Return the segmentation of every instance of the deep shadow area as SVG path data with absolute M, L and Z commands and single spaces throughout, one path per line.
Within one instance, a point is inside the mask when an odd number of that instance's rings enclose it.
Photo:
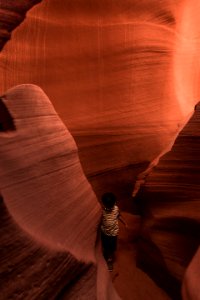
M 143 172 L 148 166 L 149 162 L 145 162 L 141 163 L 129 165 L 121 168 L 111 170 L 106 172 L 102 172 L 93 176 L 89 176 L 88 179 L 91 184 L 96 195 L 101 203 L 101 197 L 103 193 L 108 192 L 112 192 L 116 195 L 117 199 L 117 203 L 121 211 L 127 212 L 131 214 L 139 214 L 138 207 L 135 201 L 132 197 L 132 193 L 135 181 L 139 173 Z
M 128 213 L 122 212 L 122 214 L 128 225 L 127 229 L 120 223 L 120 230 L 118 243 L 118 247 L 116 255 L 116 261 L 114 265 L 114 270 L 111 275 L 114 285 L 122 300 L 130 300 L 134 299 L 139 300 L 167 300 L 171 299 L 165 292 L 162 288 L 158 286 L 154 278 L 150 278 L 146 272 L 142 270 L 141 266 L 137 265 L 136 261 L 138 250 L 138 239 L 141 217 L 134 215 L 129 215 Z
M 0 97 L 0 132 L 11 131 L 15 130 L 16 129 L 15 126 L 13 119 L 5 104 L 4 103 Z
M 171 275 L 171 274 L 168 270 L 161 252 L 159 250 L 157 246 L 149 241 L 146 241 L 143 239 L 141 237 L 138 243 L 139 250 L 137 253 L 137 266 L 150 276 L 157 285 L 161 288 L 169 295 L 171 299 L 176 300 L 181 300 L 181 282 Z M 157 264 L 155 264 L 155 259 L 157 262 Z

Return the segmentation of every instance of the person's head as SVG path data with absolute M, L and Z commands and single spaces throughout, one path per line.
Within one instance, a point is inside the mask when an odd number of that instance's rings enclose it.
M 107 209 L 112 209 L 116 203 L 116 197 L 113 193 L 109 192 L 106 193 L 102 195 L 102 200 L 103 206 Z

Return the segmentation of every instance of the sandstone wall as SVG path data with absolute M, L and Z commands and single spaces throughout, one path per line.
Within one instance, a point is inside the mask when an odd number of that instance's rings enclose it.
M 139 251 L 138 261 L 151 275 L 155 280 L 177 299 L 176 297 L 180 297 L 180 286 L 186 269 L 197 249 L 200 242 L 200 191 L 199 187 L 200 177 L 200 158 L 199 154 L 200 148 L 200 107 L 198 104 L 193 116 L 178 137 L 171 151 L 161 158 L 159 163 L 148 177 L 146 182 L 139 193 L 136 200 L 140 208 L 142 216 L 142 230 Z

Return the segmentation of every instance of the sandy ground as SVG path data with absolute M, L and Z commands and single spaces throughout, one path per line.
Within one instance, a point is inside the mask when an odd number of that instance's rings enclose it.
M 123 213 L 123 216 L 126 221 L 128 225 L 127 229 L 120 225 L 120 231 L 118 243 L 118 249 L 116 255 L 116 260 L 114 266 L 113 272 L 110 272 L 112 279 L 114 285 L 118 293 L 123 300 L 170 300 L 169 296 L 161 289 L 160 289 L 148 275 L 138 268 L 136 266 L 136 257 L 137 243 L 134 239 L 137 230 L 139 226 L 140 219 L 139 216 L 135 216 L 127 213 Z

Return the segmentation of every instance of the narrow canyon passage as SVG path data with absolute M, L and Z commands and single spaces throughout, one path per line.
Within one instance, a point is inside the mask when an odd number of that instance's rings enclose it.
M 122 214 L 127 223 L 129 228 L 127 229 L 122 225 L 120 229 L 118 248 L 116 256 L 116 262 L 114 266 L 114 270 L 111 275 L 114 285 L 118 293 L 123 300 L 130 300 L 134 299 L 141 300 L 150 300 L 154 299 L 159 300 L 169 300 L 171 299 L 162 289 L 158 287 L 152 279 L 144 272 L 139 268 L 136 265 L 137 241 L 139 237 L 139 233 L 141 218 L 137 215 L 132 215 L 122 212 Z
M 199 104 L 200 94 L 200 28 L 199 24 L 200 6 L 199 0 L 52 0 L 10 0 L 0 2 L 0 206 L 0 288 L 2 300 L 121 300 L 199 300 L 199 281 L 200 209 L 200 108 Z M 116 261 L 113 272 L 109 273 L 102 255 L 101 244 L 98 235 L 102 211 L 100 203 L 101 195 L 106 192 L 113 192 L 116 196 L 119 207 L 128 225 L 127 230 L 121 225 Z

